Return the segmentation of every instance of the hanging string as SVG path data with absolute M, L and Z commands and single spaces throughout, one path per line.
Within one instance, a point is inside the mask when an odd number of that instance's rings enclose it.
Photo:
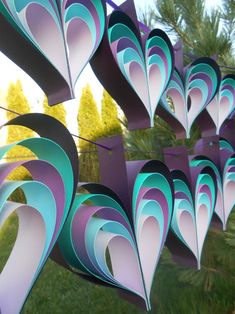
M 20 156 L 6 156 L 1 159 L 8 160 L 27 159 L 32 158 L 36 158 L 35 155 L 24 155 Z M 133 153 L 152 154 L 156 154 L 159 152 L 155 151 L 145 151 L 136 149 L 124 149 L 125 152 L 129 153 Z M 181 153 L 167 152 L 161 152 L 165 155 L 179 157 L 180 157 L 186 154 L 185 153 L 179 154 Z M 84 151 L 78 153 L 80 154 L 88 154 L 97 153 L 97 151 L 95 150 L 92 150 L 88 151 Z M 214 141 L 212 141 L 206 145 L 212 146 L 218 144 L 218 142 Z M 187 154 L 191 154 L 194 149 L 195 148 L 189 148 L 191 149 L 186 149 Z M 205 146 L 205 144 L 203 143 L 199 145 L 197 145 L 197 148 L 200 148 Z
M 139 21 L 138 21 L 140 29 L 145 33 L 147 33 L 151 31 L 151 30 L 148 26 L 143 23 Z M 107 2 L 112 8 L 116 10 L 120 10 L 120 7 L 115 3 L 111 0 L 106 0 L 106 4 Z M 221 68 L 231 69 L 229 70 L 235 71 L 235 67 L 228 66 L 224 65 L 219 65 L 219 64 L 217 65 Z M 197 59 L 198 57 L 184 53 L 184 56 L 187 56 L 191 58 L 192 59 Z M 177 51 L 181 48 L 177 48 L 173 47 L 175 51 Z
M 70 133 L 73 137 L 75 137 L 92 144 L 102 148 L 109 151 L 112 151 L 112 149 L 106 146 L 96 142 L 90 140 L 80 136 Z M 21 114 L 15 111 L 9 109 L 2 106 L 0 106 L 0 109 L 2 109 L 6 111 L 10 112 L 19 116 L 21 116 Z M 3 124 L 1 127 L 0 125 L 0 129 L 4 126 Z
M 4 107 L 0 106 L 0 109 L 2 109 L 9 112 L 19 116 L 21 115 L 17 112 L 10 109 L 8 109 Z M 1 127 L 2 127 L 2 126 L 1 125 Z
M 112 149 L 106 146 L 96 142 L 94 142 L 83 137 L 70 133 L 72 136 L 80 139 L 87 142 L 95 145 L 109 151 L 112 151 Z
M 102 148 L 109 151 L 113 151 L 112 150 L 111 148 L 96 142 L 94 142 L 74 134 L 70 133 L 72 136 L 78 138 L 87 142 L 93 144 Z M 130 153 L 134 153 L 151 154 L 155 154 L 159 152 L 155 151 L 145 151 L 136 149 L 124 149 L 125 152 Z M 25 159 L 34 157 L 36 156 L 27 155 L 24 156 L 5 157 L 2 159 L 12 159 L 14 160 L 22 158 Z M 8 111 L 19 116 L 21 116 L 21 114 L 15 111 L 8 109 L 4 107 L 0 106 L 0 109 L 2 109 L 6 111 Z M 97 151 L 95 150 L 90 150 L 86 151 L 82 151 L 78 153 L 80 154 L 86 154 L 97 153 Z M 178 157 L 182 156 L 182 154 L 174 153 L 165 153 L 167 152 L 163 153 L 166 155 L 173 156 L 178 156 Z M 218 143 L 216 141 L 212 141 L 208 144 L 211 146 Z M 189 154 L 192 152 L 193 148 L 191 148 L 186 150 Z M 204 146 L 205 144 L 203 143 L 198 146 L 199 148 Z M 0 128 L 0 129 L 4 126 L 3 124 Z

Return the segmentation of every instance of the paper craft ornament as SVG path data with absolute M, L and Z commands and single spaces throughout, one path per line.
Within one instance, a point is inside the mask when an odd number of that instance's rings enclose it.
M 215 208 L 215 212 L 220 221 L 217 225 L 222 225 L 223 230 L 226 230 L 226 225 L 230 214 L 235 204 L 235 155 L 234 151 L 231 151 L 228 145 L 224 146 L 225 142 L 223 141 L 221 146 L 220 142 L 218 137 L 216 138 L 204 138 L 198 141 L 195 147 L 195 153 L 204 154 L 204 156 L 202 155 L 194 156 L 190 163 L 191 166 L 210 166 L 214 171 L 216 175 L 217 179 L 217 199 Z
M 128 0 L 121 5 L 119 10 L 114 11 L 108 18 L 107 26 L 104 37 L 100 46 L 91 62 L 91 65 L 96 75 L 104 87 L 117 102 L 124 112 L 128 121 L 128 128 L 132 129 L 152 127 L 154 124 L 154 116 L 160 99 L 163 93 L 166 88 L 172 74 L 174 58 L 173 48 L 167 35 L 161 29 L 155 29 L 144 35 L 141 34 L 137 18 L 134 4 L 132 0 Z
M 227 119 L 222 126 L 220 130 L 220 137 L 224 140 L 228 142 L 233 148 L 234 150 L 235 146 L 235 139 L 234 135 L 235 131 L 235 121 L 232 117 L 231 119 Z
M 0 310 L 2 314 L 8 314 L 19 313 L 54 246 L 57 240 L 69 211 L 74 195 L 74 179 L 72 163 L 65 151 L 54 141 L 50 139 L 62 136 L 61 141 L 66 143 L 71 141 L 64 126 L 55 119 L 45 115 L 37 114 L 28 114 L 30 115 L 21 116 L 7 123 L 7 125 L 14 125 L 16 124 L 28 126 L 35 118 L 49 124 L 47 132 L 42 124 L 39 126 L 35 124 L 33 129 L 39 132 L 42 127 L 42 133 L 48 132 L 48 137 L 31 138 L 7 145 L 0 148 L 0 159 L 13 148 L 19 145 L 29 150 L 34 154 L 36 159 L 20 161 L 9 163 L 1 163 L 0 168 L 0 226 L 2 226 L 8 217 L 14 212 L 18 215 L 19 221 L 19 227 L 17 237 L 11 253 L 1 273 L 0 284 Z M 25 167 L 32 176 L 32 181 L 7 181 L 7 175 L 20 166 Z M 8 200 L 12 193 L 19 188 L 23 191 L 26 200 L 25 204 L 16 203 Z
M 220 84 L 220 87 L 218 92 L 214 99 L 209 104 L 206 109 L 214 123 L 216 127 L 216 134 L 219 135 L 220 130 L 226 120 L 227 119 L 234 113 L 235 107 L 235 76 L 231 74 L 225 76 L 222 80 Z
M 182 171 L 176 162 L 177 157 L 180 157 L 180 163 L 188 163 L 188 158 L 186 154 L 179 156 L 179 149 L 177 148 L 175 156 L 173 156 L 174 152 L 174 148 L 165 150 L 166 162 L 172 171 L 174 187 L 174 207 L 171 225 L 171 232 L 169 232 L 168 238 L 166 243 L 173 255 L 174 260 L 184 265 L 195 267 L 200 269 L 203 246 L 211 221 L 214 211 L 217 194 L 217 185 L 216 176 L 213 170 L 209 167 L 188 167 L 188 171 Z M 181 150 L 182 154 L 187 151 L 182 148 Z
M 233 147 L 229 142 L 222 138 L 221 137 L 219 141 L 220 149 L 221 150 L 226 149 L 230 151 L 230 152 L 234 152 L 234 148 Z
M 199 58 L 190 65 L 185 71 L 184 78 L 176 68 L 174 71 L 171 80 L 166 90 L 161 99 L 161 105 L 157 112 L 163 119 L 170 124 L 176 134 L 177 138 L 190 138 L 190 132 L 193 124 L 207 106 L 215 96 L 218 90 L 220 82 L 220 70 L 216 62 L 209 58 Z M 206 129 L 207 123 L 205 120 L 201 121 Z
M 125 297 L 131 301 L 130 295 L 136 295 L 135 303 L 150 309 L 150 292 L 155 271 L 170 225 L 173 203 L 173 193 L 170 172 L 163 163 L 156 161 L 146 162 L 131 164 L 133 177 L 129 176 L 129 188 L 131 204 L 130 208 L 123 206 L 129 202 L 109 188 L 99 184 L 82 184 L 81 188 L 87 192 L 77 194 L 72 208 L 60 238 L 60 247 L 66 261 L 73 269 L 77 269 L 84 274 L 84 277 L 97 283 L 103 283 L 125 291 Z M 122 172 L 120 165 L 124 166 L 118 159 L 109 181 L 116 179 L 115 173 Z M 104 143 L 115 144 L 110 146 L 115 151 L 119 140 L 111 139 L 106 139 Z M 117 159 L 114 153 L 110 157 L 110 165 Z M 123 183 L 126 187 L 125 177 Z
M 74 98 L 74 90 L 75 84 L 80 74 L 98 47 L 102 38 L 105 26 L 106 8 L 104 0 L 61 0 L 57 1 L 53 0 L 47 1 L 37 0 L 33 1 L 9 0 L 0 0 L 0 50 L 10 58 L 35 80 L 48 96 L 49 104 L 53 104 Z

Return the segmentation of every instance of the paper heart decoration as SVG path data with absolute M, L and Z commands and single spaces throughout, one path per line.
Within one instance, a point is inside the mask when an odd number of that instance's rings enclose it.
M 194 182 L 191 189 L 189 182 L 181 171 L 176 170 L 172 172 L 175 192 L 175 202 L 171 225 L 172 230 L 176 236 L 192 253 L 196 262 L 192 261 L 188 261 L 193 265 L 197 264 L 197 268 L 200 269 L 200 265 L 203 246 L 208 230 L 214 210 L 216 199 L 216 192 L 217 188 L 215 175 L 210 167 L 200 168 L 192 168 L 192 177 Z M 175 246 L 177 250 L 177 245 L 175 245 Z
M 146 308 L 150 310 L 150 292 L 154 274 L 169 228 L 173 204 L 173 195 L 170 178 L 164 175 L 166 167 L 159 161 L 157 171 L 152 173 L 140 172 L 137 176 L 134 185 L 132 203 L 132 222 L 128 217 L 120 199 L 113 191 L 100 184 L 86 184 L 81 187 L 88 192 L 76 195 L 75 201 L 60 237 L 60 248 L 68 264 L 86 275 L 85 277 L 98 283 L 101 282 L 133 294 L 138 298 L 140 303 L 144 302 Z
M 139 40 L 138 35 L 138 31 L 135 27 L 131 25 L 131 20 L 125 15 L 126 22 L 117 20 L 117 15 L 121 15 L 120 12 L 115 12 L 110 16 L 108 33 L 109 41 L 113 56 L 119 67 L 123 75 L 130 85 L 134 90 L 144 105 L 149 115 L 152 127 L 154 124 L 154 117 L 157 106 L 161 97 L 169 82 L 172 71 L 172 59 L 171 48 L 164 32 L 158 29 L 151 31 L 146 38 L 143 39 L 144 49 L 142 48 L 142 44 Z
M 226 149 L 232 153 L 234 152 L 234 149 L 232 145 L 226 140 L 222 138 L 221 137 L 219 142 L 220 148 L 220 150 L 224 150 Z
M 216 127 L 216 134 L 219 134 L 221 128 L 226 119 L 228 119 L 235 109 L 235 76 L 231 74 L 225 76 L 222 80 L 220 84 L 220 87 L 218 92 L 214 99 L 210 102 L 206 109 L 208 112 Z
M 44 1 L 38 0 L 32 1 L 28 0 L 24 1 L 18 0 L 1 0 L 0 5 L 2 16 L 0 23 L 0 46 L 1 50 L 27 72 L 40 85 L 47 95 L 51 104 L 74 98 L 74 87 L 77 80 L 84 67 L 89 61 L 99 45 L 103 35 L 105 24 L 105 6 L 104 1 L 100 0 L 64 0 L 54 1 L 56 0 Z M 16 40 L 17 48 L 13 52 L 14 44 L 9 41 Z
M 235 139 L 234 135 L 235 129 L 235 125 L 234 120 L 232 116 L 234 114 L 231 114 L 231 117 L 225 121 L 220 129 L 220 133 L 219 135 L 221 139 L 227 141 L 232 148 L 233 151 L 235 147 Z
M 200 114 L 216 95 L 220 81 L 220 71 L 216 62 L 209 58 L 200 58 L 192 63 L 186 70 L 186 72 L 184 80 L 176 69 L 174 71 L 170 82 L 164 94 L 161 99 L 161 105 L 164 110 L 159 113 L 173 128 L 177 136 L 190 138 L 190 132 L 193 124 Z
M 235 201 L 235 197 L 233 197 L 235 191 L 234 178 L 234 151 L 230 143 L 224 139 L 223 139 L 218 136 L 213 137 L 203 138 L 197 142 L 194 148 L 195 156 L 192 156 L 191 160 L 190 165 L 195 167 L 200 166 L 208 166 L 212 168 L 216 175 L 217 179 L 217 198 L 216 203 L 215 210 L 216 216 L 220 219 L 213 219 L 213 226 L 221 228 L 226 231 L 226 226 L 229 215 L 234 205 Z
M 54 119 L 48 116 L 37 114 L 28 114 L 30 115 L 21 116 L 9 122 L 8 125 L 14 125 L 17 120 L 19 124 L 27 125 L 27 120 L 42 120 L 46 123 L 51 123 L 47 130 L 49 134 L 49 138 L 30 138 L 0 148 L 0 158 L 17 145 L 23 146 L 31 151 L 38 159 L 19 161 L 11 163 L 2 163 L 0 166 L 0 226 L 2 226 L 11 213 L 16 212 L 19 218 L 19 227 L 16 242 L 0 276 L 0 309 L 2 314 L 8 314 L 19 313 L 24 303 L 43 267 L 55 243 L 67 217 L 73 199 L 74 191 L 74 179 L 72 163 L 65 151 L 56 142 L 51 140 L 50 138 L 64 135 L 62 141 L 68 142 L 65 145 L 71 141 L 64 126 Z M 8 174 L 19 166 L 23 166 L 29 171 L 32 176 L 33 181 L 6 181 Z M 22 190 L 25 196 L 26 204 L 21 204 L 8 201 L 8 199 L 14 191 L 19 188 Z M 35 123 L 34 129 L 40 131 Z M 44 128 L 42 123 L 41 127 Z
M 129 129 L 153 127 L 155 113 L 160 99 L 163 93 L 166 88 L 172 74 L 174 58 L 173 47 L 166 33 L 159 29 L 155 29 L 145 35 L 141 35 L 133 1 L 127 1 L 120 6 L 120 11 L 114 11 L 110 16 L 108 22 L 104 40 L 91 63 L 94 71 L 106 89 L 122 108 L 127 118 Z M 102 66 L 106 71 L 102 72 Z
M 190 166 L 193 167 L 198 167 L 196 166 L 205 167 L 207 166 L 212 168 L 216 175 L 217 183 L 217 195 L 215 208 L 215 212 L 218 217 L 221 221 L 223 225 L 223 229 L 225 230 L 226 226 L 225 216 L 224 199 L 223 182 L 223 178 L 222 178 L 219 170 L 213 161 L 208 158 L 204 156 L 197 156 L 190 162 Z
M 235 153 L 228 158 L 224 166 L 223 171 L 223 182 L 224 202 L 224 223 L 226 229 L 226 227 L 227 221 L 232 210 L 233 210 L 235 203 Z
M 221 153 L 222 165 L 221 163 L 222 168 L 220 172 L 214 163 L 210 160 L 203 156 L 199 156 L 191 161 L 191 166 L 209 166 L 213 169 L 216 174 L 217 180 L 217 199 L 215 208 L 215 212 L 222 223 L 223 230 L 226 230 L 226 227 L 229 216 L 235 204 L 235 154 L 227 151 L 222 150 Z

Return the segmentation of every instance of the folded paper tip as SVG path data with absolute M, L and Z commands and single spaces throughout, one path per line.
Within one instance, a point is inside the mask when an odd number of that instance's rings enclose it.
M 197 261 L 197 270 L 200 271 L 201 269 L 201 265 L 200 261 Z
M 149 312 L 151 311 L 151 303 L 148 297 L 145 301 L 146 307 L 146 311 Z
M 186 139 L 190 139 L 190 131 L 189 129 L 186 133 Z
M 223 232 L 226 232 L 227 228 L 227 226 L 226 222 L 223 222 L 223 227 L 222 228 Z

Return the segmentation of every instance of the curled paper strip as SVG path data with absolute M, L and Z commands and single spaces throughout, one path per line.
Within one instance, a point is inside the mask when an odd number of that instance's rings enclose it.
M 212 161 L 207 158 L 203 156 L 199 156 L 191 161 L 191 166 L 209 166 L 213 169 L 216 174 L 217 180 L 217 199 L 215 208 L 215 212 L 222 223 L 223 230 L 226 230 L 227 221 L 232 210 L 235 204 L 235 153 L 230 153 L 227 149 L 223 149 L 220 153 L 221 154 L 222 164 L 221 163 L 222 168 L 220 172 L 216 166 Z
M 215 208 L 215 212 L 221 221 L 223 225 L 223 229 L 225 230 L 226 226 L 225 216 L 224 207 L 224 199 L 223 182 L 223 178 L 222 178 L 219 170 L 213 162 L 213 161 L 208 158 L 204 156 L 198 156 L 191 160 L 190 165 L 192 167 L 196 167 L 198 166 L 203 167 L 207 166 L 212 168 L 216 175 L 217 181 L 217 195 Z
M 192 186 L 189 182 L 183 172 L 176 170 L 172 172 L 175 191 L 175 201 L 171 227 L 174 233 L 181 242 L 191 251 L 192 255 L 179 256 L 181 255 L 180 249 L 177 253 L 177 244 L 172 243 L 173 249 L 173 257 L 177 260 L 182 261 L 186 264 L 190 264 L 200 269 L 200 263 L 203 246 L 210 224 L 215 207 L 217 186 L 216 181 L 216 176 L 210 167 L 198 167 L 194 168 L 191 168 L 192 180 Z
M 2 226 L 11 213 L 16 212 L 19 218 L 19 227 L 16 242 L 0 276 L 0 308 L 2 314 L 8 314 L 19 313 L 31 289 L 42 269 L 61 231 L 73 200 L 74 192 L 74 179 L 72 163 L 65 151 L 55 142 L 47 138 L 30 138 L 0 148 L 0 159 L 13 148 L 18 145 L 28 149 L 34 154 L 37 159 L 0 164 L 0 226 Z M 46 123 L 50 123 L 48 130 L 52 130 L 54 125 L 59 126 L 59 130 L 54 129 L 54 133 L 49 134 L 49 137 L 57 137 L 65 127 L 53 118 L 44 115 L 36 114 L 31 114 L 16 118 L 19 124 L 23 124 L 32 117 L 36 116 Z M 32 176 L 32 181 L 7 181 L 6 178 L 11 172 L 19 166 L 25 167 Z M 12 193 L 19 188 L 22 190 L 26 200 L 25 204 L 14 203 L 8 200 Z M 65 131 L 63 141 L 69 140 Z M 16 123 L 10 121 L 8 125 Z
M 103 35 L 105 24 L 105 6 L 104 1 L 100 0 L 64 0 L 54 1 L 56 0 L 44 1 L 38 0 L 32 1 L 28 0 L 24 1 L 18 0 L 2 0 L 0 3 L 1 16 L 0 23 L 0 49 L 4 53 L 27 72 L 41 87 L 47 95 L 51 104 L 74 98 L 74 86 L 80 74 L 98 47 Z
M 155 29 L 145 35 L 141 35 L 137 19 L 133 0 L 124 2 L 120 7 L 120 11 L 116 10 L 110 15 L 105 35 L 101 45 L 91 63 L 94 71 L 103 85 L 122 108 L 127 118 L 129 129 L 144 128 L 149 127 L 154 125 L 154 116 L 160 99 L 169 82 L 173 68 L 174 57 L 173 48 L 167 35 L 161 29 Z M 103 70 L 105 67 L 105 74 Z
M 215 208 L 215 212 L 218 219 L 213 219 L 213 226 L 221 228 L 226 231 L 226 226 L 229 215 L 234 205 L 235 200 L 233 191 L 233 189 L 235 193 L 235 186 L 233 183 L 233 177 L 234 169 L 233 165 L 234 161 L 234 150 L 229 142 L 224 139 L 215 136 L 213 137 L 203 138 L 196 143 L 194 150 L 196 155 L 192 157 L 191 162 L 190 161 L 191 166 L 208 166 L 212 168 L 216 175 L 217 179 L 217 199 Z
M 184 80 L 176 69 L 174 71 L 170 82 L 164 94 L 161 99 L 161 105 L 164 110 L 160 110 L 159 114 L 173 127 L 175 132 L 178 137 L 185 137 L 189 138 L 191 129 L 194 122 L 214 97 L 218 90 L 220 82 L 220 70 L 216 62 L 209 58 L 200 58 L 192 63 L 187 69 Z
M 221 138 L 222 139 L 228 142 L 233 148 L 234 150 L 235 146 L 235 139 L 234 135 L 235 131 L 235 122 L 233 118 L 232 117 L 228 119 L 223 123 L 223 124 L 220 130 L 220 134 L 219 135 Z
M 224 221 L 225 227 L 227 222 L 227 221 L 231 212 L 234 207 L 235 203 L 235 154 L 234 154 L 228 158 L 224 166 L 223 171 L 223 182 L 224 202 Z
M 68 264 L 86 275 L 88 279 L 93 278 L 97 283 L 102 282 L 123 290 L 130 294 L 134 294 L 141 304 L 145 304 L 146 308 L 150 310 L 150 293 L 155 270 L 167 235 L 172 213 L 173 201 L 171 182 L 159 171 L 151 173 L 141 172 L 137 175 L 134 186 L 132 202 L 132 209 L 133 225 L 128 217 L 118 196 L 111 190 L 101 185 L 87 184 L 81 186 L 88 192 L 81 194 L 77 194 L 72 208 L 61 235 L 59 243 L 62 252 Z M 159 162 L 159 169 L 165 166 Z
M 219 90 L 216 96 L 215 97 L 207 107 L 206 109 L 208 112 L 216 127 L 216 134 L 219 134 L 221 128 L 226 120 L 227 119 L 232 115 L 235 109 L 235 76 L 231 74 L 229 74 L 224 77 L 221 82 Z
M 226 227 L 229 216 L 235 204 L 235 195 L 234 197 L 235 189 L 235 154 L 228 154 L 228 152 L 224 152 L 223 150 L 220 152 L 226 156 L 221 156 L 222 160 L 226 158 L 226 162 L 224 163 L 223 168 L 220 175 L 214 163 L 210 161 L 205 158 L 192 161 L 192 166 L 211 166 L 216 173 L 218 186 L 218 193 L 216 205 L 215 212 L 221 221 L 223 225 L 223 229 L 226 230 Z
M 220 146 L 220 150 L 222 150 L 226 149 L 233 153 L 234 151 L 234 149 L 232 145 L 227 141 L 225 139 L 221 138 L 219 142 Z

